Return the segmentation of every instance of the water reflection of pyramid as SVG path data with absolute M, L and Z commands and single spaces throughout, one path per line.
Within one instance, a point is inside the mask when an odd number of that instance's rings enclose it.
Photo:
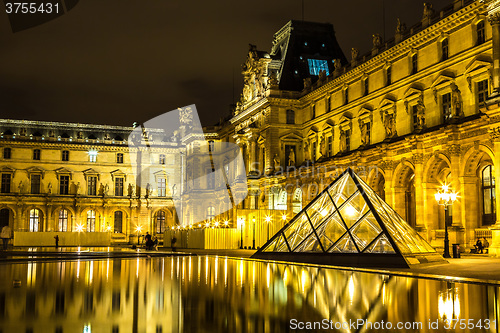
M 254 258 L 363 267 L 386 266 L 409 267 L 409 265 L 445 260 L 359 177 L 350 168 L 343 173 L 314 199 L 258 251 L 253 256 Z

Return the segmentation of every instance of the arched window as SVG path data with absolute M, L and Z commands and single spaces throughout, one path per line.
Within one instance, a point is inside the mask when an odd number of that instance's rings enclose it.
M 31 209 L 29 215 L 29 228 L 30 232 L 36 232 L 41 231 L 40 222 L 40 215 L 41 217 L 40 210 L 38 209 Z
M 443 39 L 441 43 L 442 55 L 442 60 L 447 60 L 449 57 L 449 43 L 447 38 L 445 39 Z
M 156 232 L 159 234 L 163 233 L 165 230 L 165 211 L 161 210 L 157 212 L 156 219 Z
M 95 226 L 96 214 L 94 210 L 90 210 L 88 211 L 87 212 L 87 232 L 95 232 Z
M 481 175 L 483 207 L 483 220 L 482 218 L 483 225 L 490 225 L 496 222 L 496 211 L 495 202 L 496 198 L 495 193 L 495 186 L 494 169 L 492 165 L 487 165 L 482 171 Z
M 215 207 L 211 206 L 207 208 L 207 218 L 208 220 L 212 220 L 215 216 Z
M 115 211 L 114 216 L 114 233 L 122 233 L 123 211 Z
M 59 218 L 58 223 L 59 226 L 57 231 L 64 232 L 68 231 L 68 211 L 65 209 L 63 209 L 59 211 Z
M 295 115 L 294 110 L 287 110 L 286 113 L 286 123 L 289 124 L 295 124 Z

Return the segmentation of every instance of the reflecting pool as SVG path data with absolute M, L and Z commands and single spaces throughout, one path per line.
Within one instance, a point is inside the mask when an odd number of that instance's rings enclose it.
M 49 332 L 63 333 L 72 332 L 153 332 L 327 332 L 498 332 L 499 305 L 499 286 L 461 283 L 339 270 L 291 264 L 287 265 L 248 260 L 206 256 L 192 256 L 144 259 L 112 259 L 84 261 L 34 262 L 0 265 L 0 333 Z

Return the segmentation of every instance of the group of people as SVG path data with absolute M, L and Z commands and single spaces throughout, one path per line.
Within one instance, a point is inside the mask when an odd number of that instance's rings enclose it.
M 155 236 L 154 241 L 148 231 L 145 236 L 145 242 L 146 250 L 157 250 L 158 242 L 158 238 L 156 237 Z
M 475 251 L 473 252 L 478 254 L 480 253 L 482 254 L 484 250 L 484 253 L 488 253 L 488 249 L 490 244 L 486 238 L 482 238 L 485 240 L 483 241 L 482 242 L 480 238 L 478 238 L 476 244 L 474 245 Z

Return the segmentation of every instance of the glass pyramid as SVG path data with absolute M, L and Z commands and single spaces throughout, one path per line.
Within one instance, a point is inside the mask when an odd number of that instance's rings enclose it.
M 337 255 L 343 254 L 350 255 L 357 254 L 368 260 L 375 255 L 403 257 L 408 264 L 443 260 L 429 244 L 413 229 L 359 177 L 351 169 L 347 169 L 265 244 L 253 257 L 258 258 L 273 258 L 269 255 L 290 254 L 285 257 L 293 261 L 292 253 L 300 254 Z

